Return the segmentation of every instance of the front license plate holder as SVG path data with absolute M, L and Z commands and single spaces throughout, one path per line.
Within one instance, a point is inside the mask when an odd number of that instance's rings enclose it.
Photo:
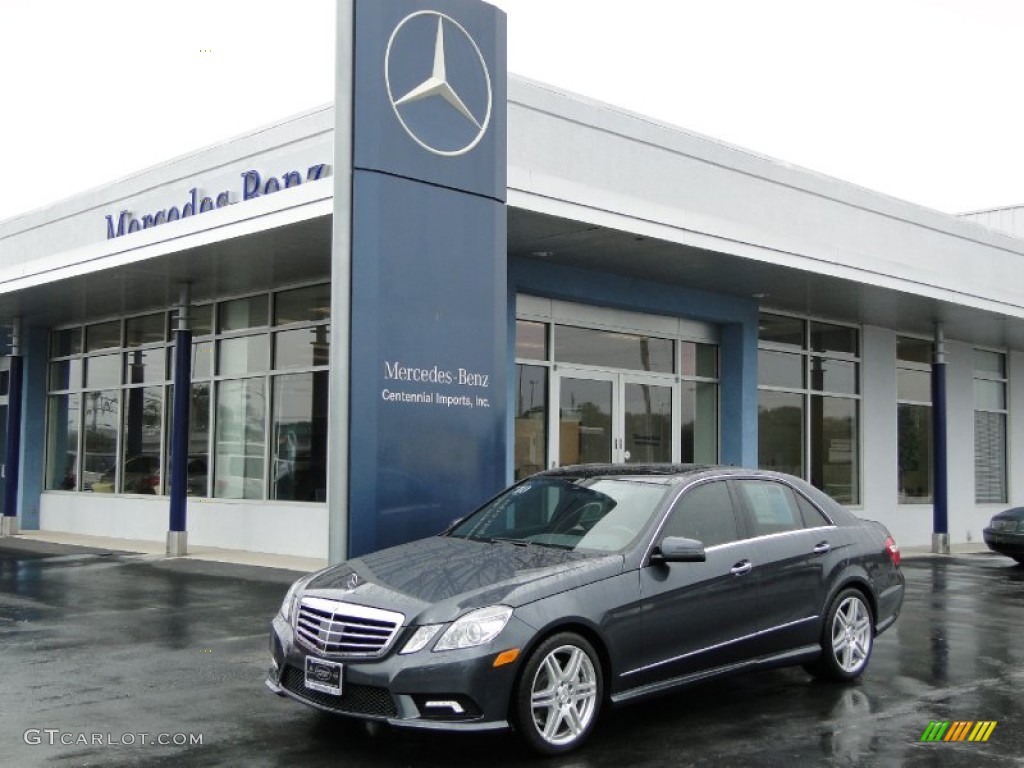
M 305 686 L 312 690 L 336 696 L 342 696 L 343 664 L 313 657 L 307 656 L 305 660 Z

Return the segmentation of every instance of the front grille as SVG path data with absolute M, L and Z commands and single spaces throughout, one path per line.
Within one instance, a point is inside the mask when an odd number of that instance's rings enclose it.
M 384 654 L 394 639 L 404 620 L 404 616 L 399 613 L 315 597 L 305 597 L 301 600 L 296 625 L 298 639 L 309 648 L 329 656 L 379 656 Z
M 291 665 L 286 665 L 281 680 L 282 687 L 300 698 L 335 712 L 378 717 L 396 717 L 398 713 L 396 704 L 386 688 L 348 683 L 344 683 L 341 697 L 305 688 L 303 671 Z

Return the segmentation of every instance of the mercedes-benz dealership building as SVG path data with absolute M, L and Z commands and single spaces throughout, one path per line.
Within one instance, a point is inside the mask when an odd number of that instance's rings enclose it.
M 0 320 L 9 330 L 0 378 L 5 527 L 154 540 L 187 534 L 189 544 L 337 559 L 438 531 L 511 481 L 545 468 L 579 462 L 715 462 L 776 469 L 801 476 L 865 516 L 883 521 L 903 545 L 928 544 L 943 526 L 953 542 L 978 541 L 990 515 L 1024 498 L 1024 241 L 968 218 L 942 214 L 505 72 L 505 23 L 502 13 L 477 0 L 344 0 L 339 4 L 337 101 L 0 224 Z

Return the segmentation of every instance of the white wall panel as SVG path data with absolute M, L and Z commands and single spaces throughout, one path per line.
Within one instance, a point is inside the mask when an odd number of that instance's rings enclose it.
M 948 483 L 948 526 L 951 542 L 981 541 L 981 530 L 990 515 L 975 503 L 973 365 L 973 346 L 950 340 L 947 345 L 947 433 Z
M 519 204 L 556 214 L 562 202 L 566 213 L 594 223 L 622 227 L 622 217 L 643 224 L 668 226 L 659 237 L 742 256 L 975 307 L 1024 317 L 1024 281 L 1007 281 L 1004 277 L 1024 271 L 1024 242 L 961 219 L 905 202 L 641 117 L 516 78 L 509 83 L 509 186 Z
M 889 329 L 865 325 L 862 331 L 862 452 L 863 474 L 862 509 L 858 510 L 859 515 L 885 523 L 901 545 L 911 545 L 911 538 L 920 537 L 914 525 L 906 525 L 907 520 L 916 520 L 917 515 L 907 514 L 897 507 L 897 445 L 895 345 L 897 335 Z
M 189 547 L 212 547 L 323 559 L 327 558 L 327 505 L 296 504 L 252 501 L 228 501 L 189 499 L 188 504 Z M 161 542 L 165 541 L 169 517 L 167 497 L 125 497 L 101 494 L 60 492 L 42 494 L 40 513 L 40 530 Z

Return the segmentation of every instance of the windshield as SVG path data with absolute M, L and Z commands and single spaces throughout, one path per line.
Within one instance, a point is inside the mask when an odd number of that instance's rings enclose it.
M 632 543 L 655 514 L 668 490 L 665 481 L 658 478 L 640 480 L 632 478 L 574 480 L 570 478 L 540 478 L 517 485 L 468 517 L 451 530 L 450 536 L 488 542 L 501 541 L 549 546 L 573 550 L 618 551 Z

